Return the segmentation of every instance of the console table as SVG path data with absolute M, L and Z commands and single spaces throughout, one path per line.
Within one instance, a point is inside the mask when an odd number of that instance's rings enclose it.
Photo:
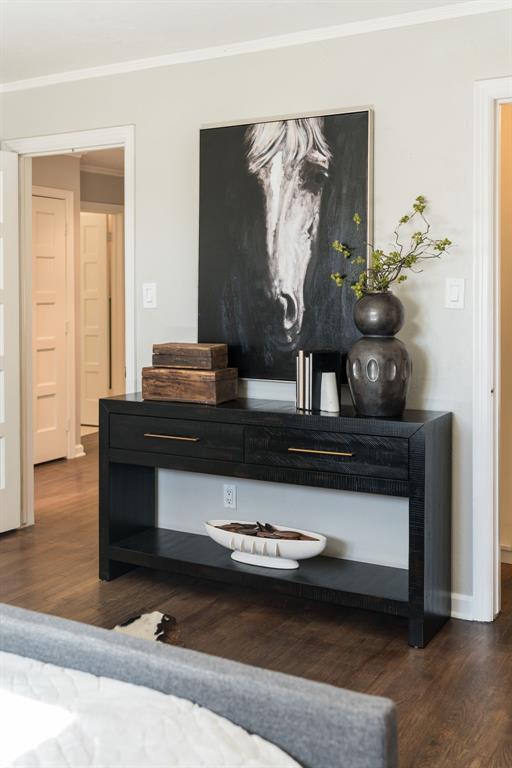
M 237 400 L 218 406 L 146 401 L 137 394 L 100 400 L 100 579 L 110 580 L 139 565 L 225 582 L 234 583 L 342 605 L 369 609 L 408 618 L 409 645 L 423 648 L 451 615 L 451 414 L 408 410 L 400 420 L 358 418 L 350 407 L 337 414 L 297 412 L 293 403 L 267 400 Z M 206 536 L 156 528 L 156 468 L 162 468 L 409 498 L 409 570 L 323 556 L 302 562 L 298 571 L 283 571 L 236 563 L 227 551 Z M 322 527 L 311 522 L 311 529 Z

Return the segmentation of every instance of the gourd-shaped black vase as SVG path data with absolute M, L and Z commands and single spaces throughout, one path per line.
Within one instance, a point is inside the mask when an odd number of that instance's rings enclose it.
M 358 415 L 371 417 L 394 418 L 402 416 L 404 411 L 411 373 L 411 363 L 409 354 L 404 344 L 393 336 L 403 327 L 404 317 L 404 309 L 400 300 L 388 290 L 384 292 L 369 292 L 356 302 L 354 309 L 354 318 L 356 326 L 363 335 L 352 347 L 347 357 L 347 373 L 351 395 Z

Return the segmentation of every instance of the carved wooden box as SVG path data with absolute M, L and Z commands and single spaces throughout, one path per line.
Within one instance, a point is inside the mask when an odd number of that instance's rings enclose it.
M 187 369 L 195 369 L 210 370 L 227 368 L 228 362 L 228 349 L 226 344 L 202 343 L 163 343 L 153 345 L 153 367 L 167 367 Z
M 238 370 L 234 368 L 223 368 L 215 370 L 182 369 L 166 367 L 148 367 L 142 369 L 142 393 L 144 400 L 158 400 L 201 403 L 215 405 L 238 398 Z

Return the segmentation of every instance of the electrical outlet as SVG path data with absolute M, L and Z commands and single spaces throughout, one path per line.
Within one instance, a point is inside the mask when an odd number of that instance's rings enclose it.
M 231 509 L 237 509 L 236 496 L 236 485 L 228 484 L 224 484 L 223 489 L 224 508 Z

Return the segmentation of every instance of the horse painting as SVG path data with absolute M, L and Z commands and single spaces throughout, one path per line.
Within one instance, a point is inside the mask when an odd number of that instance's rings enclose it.
M 323 118 L 311 118 L 257 124 L 249 127 L 246 133 L 248 170 L 257 177 L 264 195 L 267 259 L 269 274 L 269 293 L 282 317 L 282 323 L 287 340 L 292 346 L 300 334 L 304 313 L 304 281 L 316 241 L 322 192 L 328 173 L 331 154 L 323 134 Z
M 230 364 L 239 368 L 240 375 L 252 378 L 293 379 L 296 349 L 336 349 L 345 354 L 357 336 L 352 317 L 353 297 L 348 286 L 339 291 L 328 276 L 341 267 L 329 244 L 336 238 L 363 252 L 368 218 L 369 114 L 365 111 L 285 120 L 202 130 L 201 140 L 199 284 L 199 341 L 226 342 L 230 349 Z M 351 220 L 356 210 L 364 221 L 359 231 Z

